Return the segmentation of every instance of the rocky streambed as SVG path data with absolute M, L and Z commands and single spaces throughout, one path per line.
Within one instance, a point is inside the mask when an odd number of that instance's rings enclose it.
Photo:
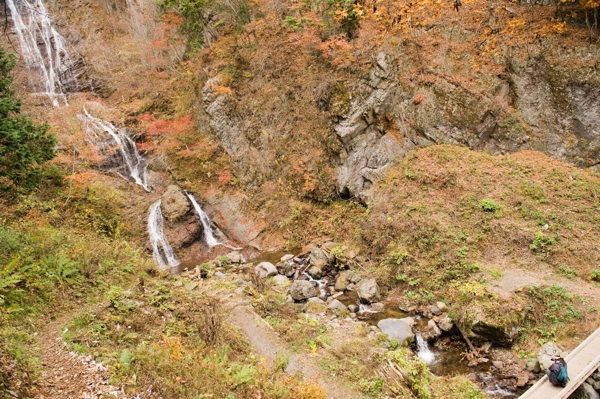
M 287 302 L 299 305 L 301 312 L 322 318 L 330 328 L 340 328 L 343 324 L 351 323 L 363 325 L 369 337 L 385 349 L 401 346 L 408 347 L 427 364 L 431 371 L 438 376 L 453 375 L 466 375 L 481 386 L 490 397 L 517 397 L 543 375 L 552 357 L 558 355 L 566 356 L 566 352 L 551 342 L 544 344 L 536 357 L 525 359 L 518 356 L 508 347 L 494 343 L 496 333 L 490 328 L 479 331 L 491 331 L 491 336 L 467 334 L 451 316 L 450 306 L 440 300 L 429 303 L 411 303 L 402 292 L 394 291 L 384 294 L 376 279 L 370 276 L 367 270 L 361 267 L 360 262 L 347 248 L 335 243 L 327 243 L 293 255 L 277 252 L 264 254 L 248 262 L 240 252 L 234 251 L 203 264 L 189 267 L 182 271 L 182 276 L 195 281 L 212 277 L 225 278 L 228 274 L 235 276 L 240 295 L 256 288 L 256 284 L 270 286 L 275 291 L 287 294 Z M 590 392 L 597 392 L 600 387 L 600 372 L 596 372 L 572 397 L 580 399 L 597 399 Z M 188 285 L 188 289 L 196 289 L 199 284 L 192 281 Z

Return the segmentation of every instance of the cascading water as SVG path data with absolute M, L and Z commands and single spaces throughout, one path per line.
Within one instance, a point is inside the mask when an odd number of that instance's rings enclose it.
M 327 294 L 327 288 L 326 290 L 327 285 L 327 281 L 325 280 L 317 280 L 312 277 L 309 273 L 305 272 L 302 274 L 307 277 L 309 281 L 314 282 L 317 284 L 317 289 L 319 293 L 319 297 L 325 297 Z
M 149 208 L 148 228 L 148 232 L 153 250 L 153 259 L 162 266 L 177 267 L 180 263 L 164 234 L 163 227 L 163 217 L 161 209 L 161 201 L 160 199 Z
M 505 389 L 501 388 L 492 375 L 486 375 L 482 377 L 482 382 L 485 387 L 485 393 L 489 395 L 489 396 L 493 398 L 502 397 L 513 397 L 518 396 L 513 392 L 511 392 Z
M 27 65 L 31 69 L 39 72 L 43 87 L 34 84 L 35 89 L 41 94 L 49 96 L 54 106 L 67 105 L 64 85 L 74 85 L 78 78 L 74 72 L 79 61 L 71 58 L 67 50 L 68 45 L 64 37 L 57 32 L 52 25 L 52 21 L 45 6 L 41 0 L 18 0 L 17 4 L 15 0 L 6 0 L 6 5 L 10 9 L 16 32 L 19 38 L 23 57 Z
M 417 356 L 421 359 L 427 364 L 434 362 L 435 358 L 435 354 L 431 351 L 426 341 L 424 340 L 419 332 L 416 332 L 415 337 L 417 345 Z
M 67 40 L 52 26 L 52 20 L 42 0 L 6 0 L 22 50 L 22 56 L 28 68 L 33 71 L 39 72 L 41 84 L 32 82 L 35 91 L 50 98 L 54 106 L 68 106 L 66 92 L 81 90 L 86 84 L 90 87 L 89 83 L 82 83 L 82 69 L 85 74 L 85 64 L 82 57 L 78 56 L 74 58 L 69 55 Z M 117 128 L 111 123 L 92 116 L 85 108 L 82 115 L 77 115 L 85 124 L 92 143 L 102 155 L 107 157 L 113 168 L 116 163 L 120 169 L 126 166 L 130 177 L 147 191 L 151 191 L 147 183 L 146 160 L 139 154 L 136 144 L 129 136 L 126 130 Z M 149 208 L 148 231 L 153 250 L 153 257 L 160 265 L 173 267 L 180 264 L 163 232 L 163 218 L 160 206 L 162 202 L 159 200 Z M 221 245 L 235 250 L 239 249 L 217 241 L 210 226 L 210 220 L 192 195 L 188 194 L 204 230 L 204 237 L 209 246 Z M 144 6 L 137 0 L 126 0 L 134 26 L 138 26 L 137 34 L 144 36 L 147 32 L 140 22 Z
M 194 208 L 196 214 L 203 228 L 204 236 L 205 241 L 208 246 L 212 247 L 220 244 L 214 236 L 212 229 L 210 225 L 210 221 L 208 216 L 202 209 L 192 194 L 186 193 L 188 197 Z
M 88 111 L 84 108 L 84 114 L 81 118 L 86 122 L 88 133 L 92 133 L 99 139 L 99 133 L 108 133 L 119 149 L 123 159 L 129 171 L 130 177 L 139 185 L 149 192 L 151 191 L 147 184 L 147 180 L 146 161 L 140 154 L 134 141 L 130 138 L 125 129 L 119 129 L 110 123 L 94 117 L 90 115 Z M 101 152 L 103 147 L 96 143 L 97 146 Z

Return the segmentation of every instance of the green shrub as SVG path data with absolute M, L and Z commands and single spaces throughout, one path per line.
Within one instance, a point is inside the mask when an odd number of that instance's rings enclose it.
M 19 193 L 28 192 L 37 187 L 42 177 L 41 164 L 55 157 L 55 150 L 56 140 L 54 136 L 48 133 L 48 124 L 37 125 L 21 113 L 21 101 L 13 96 L 14 94 L 10 87 L 12 79 L 9 75 L 16 62 L 15 56 L 0 49 L 0 192 Z
M 479 205 L 482 210 L 486 212 L 491 212 L 495 213 L 501 209 L 500 205 L 496 204 L 494 200 L 487 198 L 486 198 L 479 201 Z

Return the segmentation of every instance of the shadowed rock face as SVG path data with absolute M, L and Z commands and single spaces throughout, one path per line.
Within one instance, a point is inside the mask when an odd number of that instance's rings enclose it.
M 354 196 L 368 202 L 371 183 L 378 179 L 391 163 L 403 158 L 413 149 L 434 144 L 451 144 L 464 145 L 472 149 L 501 154 L 524 150 L 536 150 L 585 168 L 600 168 L 600 86 L 597 77 L 582 77 L 564 67 L 560 68 L 539 60 L 531 65 L 511 65 L 508 72 L 498 76 L 489 76 L 486 84 L 490 90 L 483 92 L 475 91 L 449 75 L 432 73 L 432 80 L 426 84 L 413 83 L 410 87 L 402 83 L 406 73 L 405 67 L 383 53 L 378 53 L 367 79 L 350 80 L 334 85 L 323 109 L 331 110 L 332 129 L 340 144 L 334 163 L 337 190 L 344 197 Z M 229 153 L 239 162 L 248 158 L 265 159 L 267 154 L 251 146 L 246 126 L 237 115 L 235 102 L 214 88 L 219 85 L 219 77 L 208 80 L 202 91 L 204 109 L 210 120 L 210 125 Z
M 502 154 L 526 149 L 537 150 L 556 158 L 574 163 L 581 167 L 597 167 L 600 163 L 600 84 L 578 81 L 576 77 L 542 63 L 533 67 L 514 66 L 511 73 L 492 79 L 489 93 L 483 94 L 471 92 L 448 77 L 438 75 L 431 85 L 409 89 L 397 84 L 401 69 L 380 52 L 367 82 L 355 84 L 352 99 L 347 112 L 334 124 L 334 129 L 343 146 L 337 171 L 338 190 L 342 193 L 368 200 L 371 183 L 394 161 L 401 159 L 413 148 L 442 143 L 464 145 L 473 149 Z

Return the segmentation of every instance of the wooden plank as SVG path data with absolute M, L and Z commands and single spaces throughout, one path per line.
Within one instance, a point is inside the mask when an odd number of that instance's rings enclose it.
M 521 396 L 520 399 L 562 399 L 566 398 L 574 392 L 600 365 L 600 328 L 599 328 L 588 337 L 576 348 L 571 353 L 565 357 L 568 367 L 569 374 L 571 378 L 567 386 L 563 388 L 554 386 L 550 383 L 547 376 L 543 377 Z

